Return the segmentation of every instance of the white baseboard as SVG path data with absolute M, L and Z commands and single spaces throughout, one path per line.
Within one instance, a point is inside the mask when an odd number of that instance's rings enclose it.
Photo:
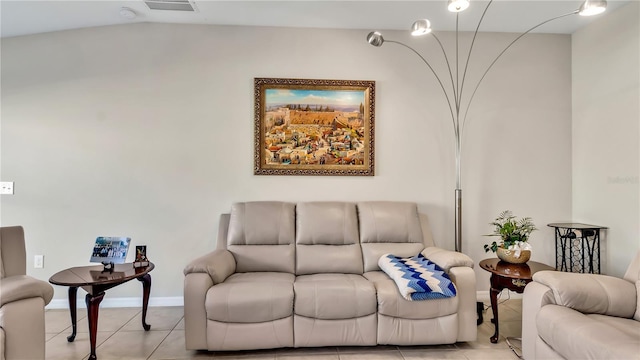
M 100 304 L 100 308 L 140 307 L 142 306 L 142 297 L 128 297 L 126 298 L 105 298 Z M 150 297 L 149 302 L 149 307 L 172 306 L 184 306 L 184 301 L 183 297 Z M 69 304 L 68 299 L 54 299 L 44 308 L 49 309 L 69 309 Z M 78 297 L 76 302 L 77 304 L 77 308 L 87 308 L 83 297 Z

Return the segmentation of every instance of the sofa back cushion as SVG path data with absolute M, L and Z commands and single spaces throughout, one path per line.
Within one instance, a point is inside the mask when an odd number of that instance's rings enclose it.
M 342 273 L 363 274 L 363 262 L 358 233 L 358 221 L 355 203 L 337 202 L 303 202 L 296 205 L 296 222 L 297 226 L 296 241 L 296 275 L 323 273 Z
M 248 202 L 244 203 L 236 203 L 232 205 L 227 236 L 227 249 L 232 252 L 236 261 L 236 272 L 245 272 L 264 271 L 293 273 L 295 261 L 295 204 L 283 202 Z
M 636 288 L 636 310 L 634 316 L 634 320 L 640 321 L 640 251 L 638 251 L 635 258 L 630 265 L 627 270 L 624 276 L 624 279 L 634 284 Z
M 415 203 L 405 202 L 386 202 L 361 202 L 357 204 L 360 224 L 360 239 L 363 255 L 365 272 L 379 270 L 378 263 L 380 256 L 386 253 L 390 253 L 396 256 L 405 257 L 416 255 L 423 250 L 425 246 L 419 214 Z
M 21 275 L 26 275 L 26 252 L 24 232 L 23 228 L 20 226 L 12 226 L 10 227 L 0 227 L 0 278 Z

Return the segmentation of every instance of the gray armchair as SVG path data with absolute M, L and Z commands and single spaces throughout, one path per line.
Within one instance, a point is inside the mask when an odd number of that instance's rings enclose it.
M 17 226 L 13 227 L 0 227 L 0 360 L 11 360 L 16 359 L 27 360 L 45 359 L 45 329 L 44 308 L 51 300 L 53 296 L 53 287 L 45 281 L 38 280 L 26 275 L 26 252 L 23 227 Z

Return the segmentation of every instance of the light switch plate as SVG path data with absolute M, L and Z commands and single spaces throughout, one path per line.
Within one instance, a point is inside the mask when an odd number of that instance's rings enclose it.
M 0 194 L 9 195 L 13 195 L 14 193 L 14 182 L 0 182 Z
M 43 268 L 44 266 L 44 255 L 34 255 L 34 268 Z

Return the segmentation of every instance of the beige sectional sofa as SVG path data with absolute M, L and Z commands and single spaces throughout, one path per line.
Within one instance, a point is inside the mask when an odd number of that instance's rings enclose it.
M 626 360 L 640 359 L 640 251 L 622 279 L 604 275 L 545 271 L 534 274 L 533 281 L 526 286 L 523 299 L 523 355 L 526 360 L 545 359 L 592 359 L 603 360 L 607 359 Z
M 410 345 L 445 344 L 476 340 L 476 287 L 472 260 L 463 254 L 434 247 L 426 217 L 418 212 L 416 204 L 403 202 L 312 202 L 300 203 L 274 202 L 234 203 L 230 213 L 221 216 L 216 250 L 192 261 L 184 270 L 184 300 L 186 348 L 196 350 L 237 350 L 287 347 L 360 346 L 383 344 Z M 379 269 L 378 260 L 385 252 L 404 257 L 416 255 L 421 252 L 449 274 L 457 289 L 457 297 L 422 301 L 408 301 L 401 297 L 395 282 Z

